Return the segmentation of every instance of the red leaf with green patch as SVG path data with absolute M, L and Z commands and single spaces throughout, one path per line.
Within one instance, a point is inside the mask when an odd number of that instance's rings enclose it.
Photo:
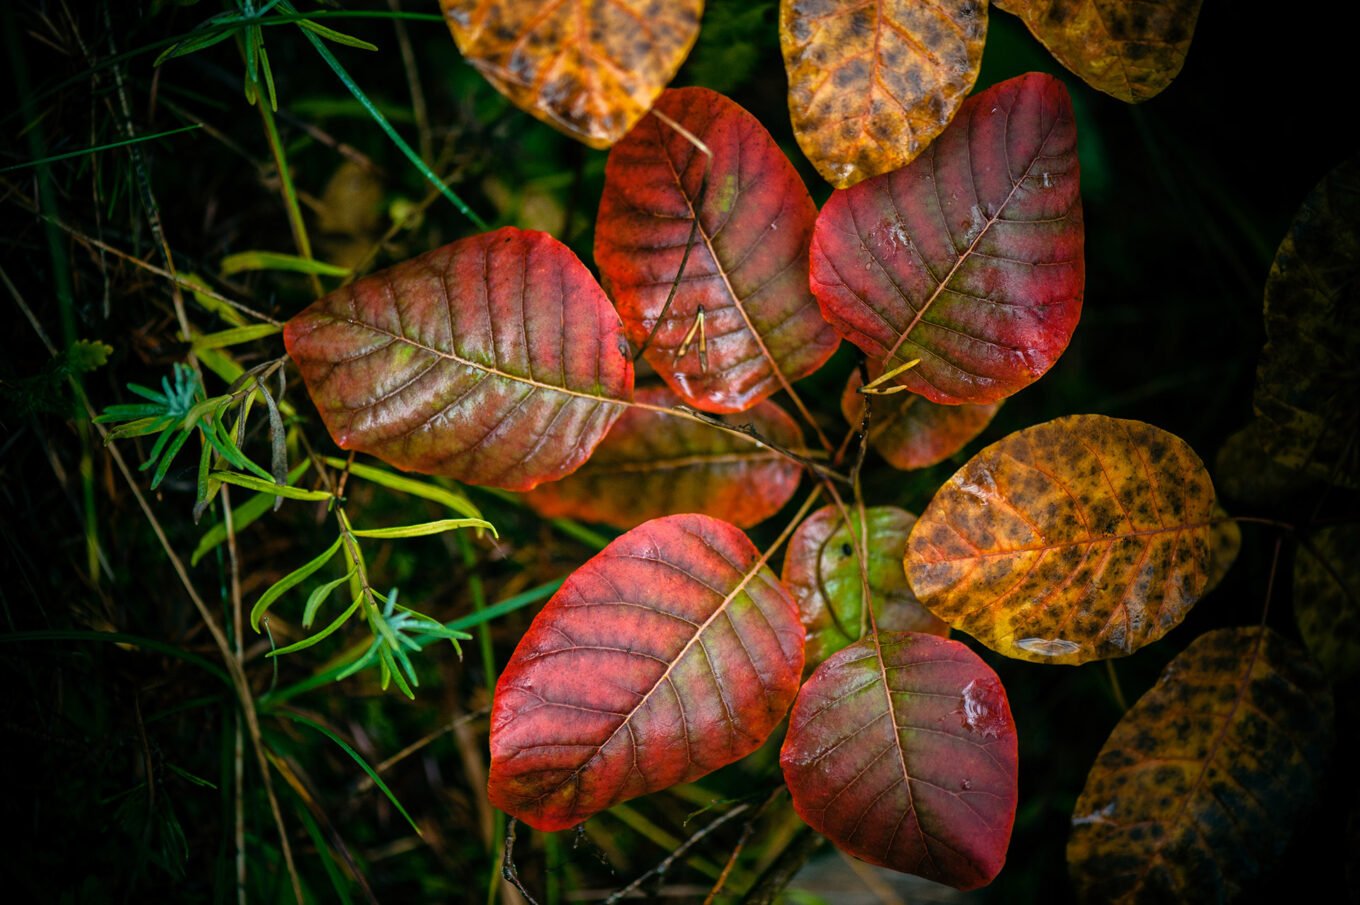
M 320 299 L 286 324 L 284 340 L 333 439 L 340 447 L 369 453 L 403 469 L 450 476 L 469 483 L 523 490 L 572 472 L 586 460 L 632 398 L 633 371 L 619 321 L 596 281 L 570 250 L 547 234 L 507 227 L 458 241 L 359 280 Z
M 643 344 L 661 314 L 681 266 L 698 209 L 699 224 L 677 293 L 645 352 L 647 361 L 687 403 L 710 412 L 741 412 L 822 366 L 840 341 L 822 316 L 808 286 L 808 249 L 817 210 L 796 172 L 760 122 L 728 98 L 703 87 L 667 90 L 647 117 L 613 148 L 608 158 L 596 232 L 595 255 L 602 281 L 617 305 L 633 342 Z M 706 155 L 657 114 L 668 117 L 703 142 L 714 156 L 703 192 Z
M 573 574 L 537 616 L 500 676 L 491 717 L 489 798 L 495 806 L 541 830 L 562 830 L 622 801 L 696 779 L 757 749 L 782 719 L 797 691 L 803 664 L 803 629 L 794 603 L 747 537 L 731 524 L 706 516 L 688 513 L 650 521 L 622 535 Z
M 1013 394 L 1046 373 L 1065 348 L 1080 317 L 1084 282 L 1084 241 L 1074 116 L 1065 87 L 1049 75 L 1029 74 L 997 85 L 965 101 L 953 123 L 910 166 L 834 192 L 818 217 L 812 248 L 811 281 L 824 313 L 839 333 L 891 370 L 918 358 L 921 363 L 897 376 L 897 382 L 935 402 L 986 404 Z
M 995 673 L 963 644 L 926 634 L 892 633 L 863 640 L 835 654 L 819 668 L 797 696 L 780 760 L 796 812 L 842 849 L 866 861 L 968 890 L 990 883 L 1004 863 L 1017 803 L 1017 738 L 1006 695 Z

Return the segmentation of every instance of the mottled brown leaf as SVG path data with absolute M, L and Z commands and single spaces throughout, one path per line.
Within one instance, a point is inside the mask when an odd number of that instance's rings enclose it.
M 540 514 L 551 517 L 568 516 L 629 528 L 649 519 L 681 512 L 700 512 L 745 528 L 765 520 L 785 505 L 798 486 L 802 469 L 788 458 L 754 442 L 702 424 L 656 411 L 677 405 L 682 401 L 665 387 L 637 388 L 634 405 L 618 420 L 587 463 L 569 477 L 537 487 L 524 498 Z M 731 425 L 749 424 L 765 438 L 785 448 L 802 448 L 804 438 L 796 422 L 773 402 L 765 401 L 745 413 L 720 418 Z
M 617 803 L 698 778 L 756 750 L 782 719 L 797 692 L 803 664 L 803 630 L 793 601 L 747 537 L 734 526 L 703 515 L 685 514 L 650 521 L 622 535 L 573 574 L 534 620 L 500 675 L 491 716 L 489 798 L 493 805 L 541 830 L 564 830 Z
M 1360 528 L 1352 523 L 1323 528 L 1308 536 L 1297 550 L 1294 571 L 1294 611 L 1303 640 L 1316 660 L 1333 679 L 1341 681 L 1360 673 Z
M 1267 449 L 1281 464 L 1348 487 L 1360 487 L 1360 158 L 1354 158 L 1334 170 L 1308 195 L 1278 250 L 1266 284 L 1264 314 L 1267 339 L 1258 368 L 1254 405 L 1262 423 L 1261 435 Z
M 1267 628 L 1220 629 L 1199 637 L 1168 665 L 1156 685 L 1125 714 L 1099 754 L 1076 804 L 1067 854 L 1070 872 L 1080 899 L 1088 903 L 1226 902 L 1247 887 L 1286 845 L 1290 830 L 1305 812 L 1321 778 L 1331 744 L 1333 704 L 1329 687 L 1301 651 Z
M 999 7 L 1020 17 L 1034 34 L 1061 63 L 1093 87 L 1128 103 L 1145 101 L 1164 90 L 1182 70 L 1199 13 L 1202 0 L 996 0 Z
M 1306 469 L 1292 468 L 1282 464 L 1266 451 L 1266 436 L 1273 428 L 1260 418 L 1255 418 L 1245 427 L 1231 435 L 1220 449 L 1214 463 L 1214 482 L 1224 499 L 1241 501 L 1259 506 L 1277 506 L 1294 501 L 1316 489 L 1320 479 L 1309 474 Z
M 1213 522 L 1210 539 L 1210 559 L 1207 579 L 1203 594 L 1207 594 L 1219 585 L 1230 569 L 1239 554 L 1242 542 L 1242 536 L 1240 526 L 1228 516 L 1227 512 L 1215 502 L 1212 512 Z
M 548 235 L 508 227 L 458 241 L 359 280 L 320 299 L 286 324 L 284 340 L 333 439 L 340 447 L 370 453 L 399 468 L 454 477 L 465 482 L 522 490 L 562 477 L 581 465 L 631 400 L 633 373 L 619 319 L 593 277 L 569 249 Z
M 943 405 L 908 391 L 874 396 L 869 431 L 869 442 L 876 451 L 895 468 L 909 470 L 924 468 L 946 460 L 958 452 L 985 429 L 1005 400 L 983 405 Z M 842 395 L 841 406 L 843 415 L 852 426 L 859 427 L 863 417 L 864 396 L 857 391 L 864 381 L 857 368 L 852 371 Z M 870 379 L 876 378 L 881 371 L 881 366 L 870 367 Z
M 1039 662 L 1072 664 L 1128 654 L 1157 639 L 1178 624 L 1204 591 L 1209 566 L 1213 487 L 1201 461 L 1184 441 L 1152 425 L 1098 415 L 1064 417 L 1017 432 L 983 449 L 941 487 L 913 530 L 907 546 L 906 571 L 917 598 L 943 620 L 1004 655 Z
M 607 148 L 632 128 L 678 71 L 698 35 L 703 0 L 440 0 L 457 46 L 469 62 L 518 107 L 567 134 L 595 148 Z
M 821 508 L 802 523 L 790 540 L 781 578 L 798 603 L 804 625 L 808 631 L 805 671 L 810 671 L 832 654 L 859 638 L 862 615 L 862 583 L 855 547 L 859 533 L 859 522 L 852 508 L 853 535 L 835 505 Z M 902 567 L 902 553 L 916 516 L 893 506 L 867 507 L 868 580 L 873 610 L 879 630 L 920 632 L 948 636 L 948 626 L 920 605 L 911 591 Z
M 987 0 L 858 0 L 782 0 L 780 16 L 781 46 L 788 74 L 790 111 L 797 141 L 822 176 L 839 189 L 906 165 L 948 125 L 977 78 L 987 29 Z

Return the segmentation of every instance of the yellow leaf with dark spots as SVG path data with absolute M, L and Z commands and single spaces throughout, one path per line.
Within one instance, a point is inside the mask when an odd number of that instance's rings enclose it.
M 607 148 L 624 135 L 646 112 L 682 64 L 698 35 L 704 0 L 440 0 L 459 50 L 495 87 L 521 109 L 594 148 Z
M 797 142 L 822 176 L 838 188 L 846 188 L 864 179 L 901 168 L 911 161 L 948 125 L 977 78 L 987 28 L 987 0 L 869 0 L 847 3 L 842 0 L 782 0 L 780 19 L 781 44 L 789 81 L 789 105 Z
M 1038 662 L 1069 664 L 1126 655 L 1160 638 L 1180 621 L 1204 592 L 1209 575 L 1214 489 L 1201 460 L 1182 439 L 1146 423 L 1091 414 L 1061 418 L 1017 432 L 982 450 L 942 486 L 914 528 L 908 541 L 905 565 L 916 598 L 946 622 L 1006 656 Z
M 1022 18 L 1033 34 L 1062 64 L 1093 87 L 1126 102 L 1135 103 L 1149 99 L 1164 90 L 1182 70 L 1200 9 L 1201 0 L 997 0 L 997 6 Z

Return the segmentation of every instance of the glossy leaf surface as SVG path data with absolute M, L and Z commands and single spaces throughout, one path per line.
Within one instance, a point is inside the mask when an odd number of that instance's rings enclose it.
M 1054 77 L 1032 73 L 999 84 L 965 101 L 953 123 L 910 166 L 834 193 L 818 216 L 812 247 L 811 284 L 826 317 L 841 334 L 890 371 L 918 358 L 920 362 L 895 380 L 934 402 L 989 404 L 1012 394 L 1044 374 L 1064 350 L 1080 316 L 1084 283 L 1084 237 L 1074 119 L 1067 91 Z
M 1297 551 L 1294 570 L 1294 610 L 1301 635 L 1310 652 L 1328 675 L 1337 680 L 1345 680 L 1360 673 L 1360 529 L 1353 524 L 1326 527 L 1310 535 Z
M 625 533 L 574 573 L 537 616 L 500 676 L 491 717 L 490 801 L 495 806 L 541 830 L 562 830 L 622 801 L 695 779 L 744 756 L 759 746 L 783 717 L 796 694 L 803 664 L 803 631 L 795 604 L 745 535 L 730 524 L 702 515 L 686 514 L 654 520 Z
M 686 403 L 711 412 L 741 412 L 822 365 L 840 340 L 823 318 L 808 288 L 808 246 L 817 210 L 795 170 L 758 120 L 735 103 L 706 88 L 685 88 L 665 92 L 654 108 L 700 139 L 714 154 L 700 205 L 706 157 L 686 137 L 650 114 L 609 155 L 595 238 L 595 256 L 603 280 L 635 344 L 643 343 L 660 317 L 680 267 L 698 209 L 700 222 L 678 291 L 645 354 L 648 361 Z
M 1182 70 L 1201 6 L 1201 0 L 997 0 L 997 6 L 1020 17 L 1039 41 L 1045 45 L 1062 64 L 1094 88 L 1127 102 L 1141 102 L 1164 90 Z
M 924 468 L 952 457 L 984 430 L 1002 405 L 1000 401 L 984 405 L 942 405 L 909 391 L 874 396 L 869 431 L 869 443 L 894 468 L 909 470 Z M 864 396 L 857 391 L 864 381 L 857 368 L 851 372 L 841 399 L 842 414 L 851 425 L 858 427 L 863 419 Z M 876 379 L 882 368 L 870 367 L 870 379 Z
M 931 635 L 896 632 L 868 638 L 840 651 L 821 665 L 797 696 L 780 760 L 795 809 L 808 824 L 858 859 L 965 889 L 991 882 L 1004 863 L 1017 803 L 1017 738 L 1006 695 L 995 673 L 963 644 Z
M 607 148 L 630 130 L 674 76 L 698 36 L 703 0 L 440 0 L 455 40 L 464 57 L 519 108 L 594 148 Z
M 1267 628 L 1236 628 L 1216 630 L 1199 637 L 1169 664 L 1156 684 L 1119 722 L 1095 762 L 1076 805 L 1068 847 L 1069 869 L 1080 899 L 1091 903 L 1228 901 L 1250 883 L 1288 841 L 1288 830 L 1301 818 L 1321 777 L 1331 744 L 1333 706 L 1330 691 L 1318 671 L 1297 648 Z
M 507 228 L 469 237 L 359 280 L 322 298 L 287 323 L 284 340 L 333 439 L 340 447 L 370 453 L 399 468 L 450 476 L 465 482 L 522 490 L 569 473 L 581 465 L 631 400 L 633 373 L 619 320 L 598 285 L 572 252 L 547 234 Z
M 811 670 L 831 655 L 860 637 L 862 613 L 862 584 L 855 548 L 860 531 L 855 509 L 850 510 L 854 530 L 843 521 L 839 509 L 834 505 L 821 508 L 801 523 L 789 541 L 781 578 L 796 600 L 808 631 L 805 670 Z M 916 516 L 895 506 L 867 507 L 868 579 L 874 614 L 880 631 L 912 631 L 947 636 L 948 626 L 920 605 L 912 593 L 902 567 L 902 553 Z
M 629 528 L 652 518 L 683 512 L 699 512 L 748 528 L 774 514 L 789 500 L 798 485 L 802 469 L 793 461 L 749 440 L 688 420 L 640 407 L 630 408 L 615 424 L 586 465 L 565 479 L 539 486 L 524 498 L 538 513 L 550 517 L 567 516 Z M 801 448 L 804 436 L 795 421 L 773 402 L 766 401 L 740 416 L 724 416 L 730 424 L 751 424 L 761 436 L 786 448 Z M 668 388 L 638 388 L 635 403 L 668 408 L 681 402 Z
M 1360 486 L 1360 227 L 1360 157 L 1341 165 L 1324 179 L 1306 199 L 1277 252 L 1266 284 L 1264 313 L 1267 340 L 1259 363 L 1254 401 L 1267 451 L 1284 465 L 1350 487 Z
M 824 178 L 840 189 L 907 164 L 947 126 L 977 78 L 987 29 L 987 0 L 939 0 L 930 4 L 901 0 L 847 3 L 836 0 L 782 0 L 780 15 L 781 46 L 788 74 L 790 110 L 797 142 Z
M 1017 432 L 983 449 L 941 487 L 914 528 L 907 547 L 906 569 L 914 593 L 933 613 L 1003 655 L 1038 662 L 1073 664 L 1129 654 L 1175 627 L 1203 593 L 1209 569 L 1213 487 L 1201 461 L 1183 440 L 1148 424 L 1096 415 L 1064 417 Z

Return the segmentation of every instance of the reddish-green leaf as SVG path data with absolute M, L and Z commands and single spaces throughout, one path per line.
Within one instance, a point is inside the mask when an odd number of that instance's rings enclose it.
M 634 397 L 639 406 L 629 409 L 616 423 L 586 464 L 565 479 L 541 485 L 525 497 L 527 502 L 542 515 L 574 517 L 629 528 L 652 518 L 683 512 L 700 512 L 747 528 L 771 516 L 786 504 L 798 485 L 802 469 L 786 457 L 744 438 L 643 406 L 669 408 L 681 402 L 667 387 L 638 388 Z M 800 448 L 804 442 L 801 430 L 788 414 L 768 400 L 739 416 L 722 416 L 730 424 L 750 424 L 763 437 L 786 448 Z
M 1017 803 L 1017 738 L 1005 691 L 995 673 L 962 643 L 924 634 L 899 633 L 867 638 L 830 657 L 797 695 L 780 761 L 795 809 L 804 820 L 844 850 L 864 860 L 968 890 L 990 883 L 1004 863 Z
M 861 574 L 855 550 L 860 528 L 854 510 L 850 511 L 854 534 L 844 521 L 837 506 L 827 506 L 810 515 L 798 528 L 790 540 L 781 578 L 797 601 L 808 632 L 805 671 L 810 671 L 832 654 L 859 638 L 863 615 Z M 902 565 L 902 552 L 917 517 L 894 506 L 866 508 L 868 558 L 867 577 L 877 627 L 883 631 L 911 631 L 947 635 L 949 626 L 922 607 L 910 590 Z
M 1128 654 L 1161 637 L 1180 622 L 1205 589 L 1209 570 L 1213 488 L 1201 461 L 1183 440 L 1148 424 L 1096 415 L 1064 417 L 1017 432 L 983 449 L 941 487 L 914 528 L 907 547 L 906 570 L 916 597 L 940 618 L 1007 656 L 1039 662 L 1072 664 Z
M 896 378 L 897 382 L 936 402 L 985 404 L 1009 396 L 1044 374 L 1064 350 L 1080 316 L 1084 282 L 1084 239 L 1074 117 L 1065 87 L 1049 75 L 1029 74 L 995 86 L 965 101 L 953 123 L 910 166 L 833 193 L 818 218 L 812 246 L 811 287 L 836 330 L 890 370 L 917 359 L 921 362 Z
M 1301 651 L 1267 628 L 1220 629 L 1199 637 L 1168 665 L 1156 685 L 1123 716 L 1098 756 L 1075 808 L 1067 857 L 1079 898 L 1092 903 L 1230 901 L 1284 848 L 1290 831 L 1308 807 L 1331 746 L 1333 700 L 1324 679 Z
M 581 465 L 631 400 L 633 373 L 619 321 L 596 282 L 571 251 L 547 234 L 507 228 L 466 238 L 365 278 L 325 296 L 288 322 L 284 339 L 336 444 L 369 453 L 403 469 L 450 476 L 466 482 L 521 490 L 564 476 Z
M 1003 403 L 946 405 L 935 403 L 917 394 L 907 391 L 874 396 L 869 431 L 869 443 L 893 466 L 903 471 L 924 468 L 950 458 L 981 433 L 992 420 Z M 857 391 L 864 380 L 857 369 L 852 371 L 841 399 L 842 413 L 852 426 L 858 427 L 863 419 L 864 396 Z M 875 365 L 870 368 L 870 379 L 876 378 L 882 369 Z
M 843 0 L 782 0 L 780 15 L 781 46 L 789 79 L 789 109 L 798 143 L 824 178 L 841 188 L 907 164 L 947 126 L 977 78 L 987 31 L 987 0 L 889 0 L 871 3 L 848 3 Z
M 520 108 L 569 135 L 599 149 L 618 140 L 642 116 L 682 64 L 698 34 L 703 0 L 467 0 L 440 0 L 458 48 L 488 81 Z
M 796 694 L 803 664 L 803 631 L 795 604 L 745 535 L 732 525 L 707 516 L 687 513 L 654 520 L 625 533 L 573 574 L 537 617 L 500 675 L 491 718 L 489 797 L 495 806 L 541 830 L 562 830 L 622 801 L 695 779 L 744 756 L 759 746 L 779 722 Z
M 1060 62 L 1094 88 L 1128 102 L 1141 102 L 1163 91 L 1179 73 L 1185 61 L 1202 0 L 997 0 L 997 6 L 1020 17 L 1038 40 L 1044 44 Z
M 755 117 L 724 96 L 700 87 L 665 91 L 654 108 L 702 141 L 713 155 L 702 200 L 706 154 L 654 113 L 647 116 L 609 155 L 596 230 L 595 256 L 603 282 L 614 300 L 635 343 L 644 342 L 662 313 L 685 254 L 697 208 L 699 224 L 677 293 L 645 353 L 649 363 L 688 404 L 712 412 L 743 411 L 821 366 L 839 343 L 834 330 L 824 321 L 808 288 L 808 246 L 817 210 L 793 167 Z

